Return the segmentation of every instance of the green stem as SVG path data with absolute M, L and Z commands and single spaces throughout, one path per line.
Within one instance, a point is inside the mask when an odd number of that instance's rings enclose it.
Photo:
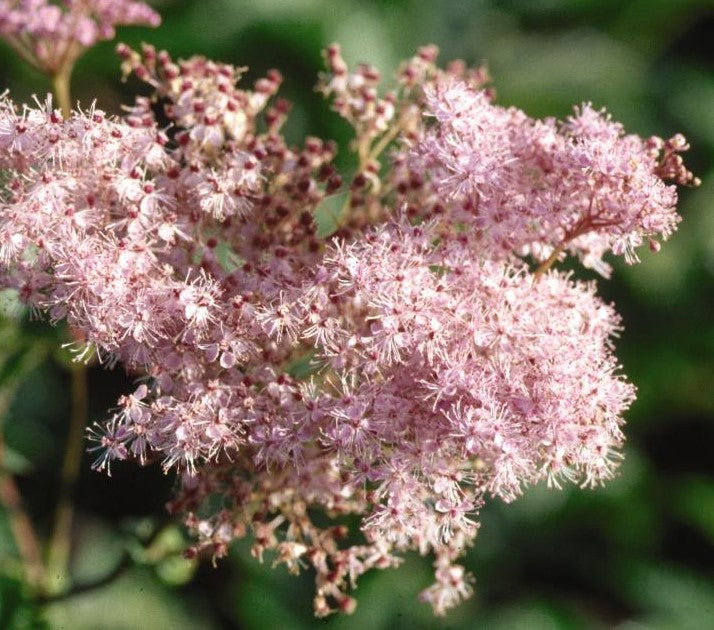
M 45 580 L 45 591 L 49 593 L 57 593 L 67 590 L 69 581 L 68 568 L 71 549 L 73 516 L 73 495 L 82 459 L 84 433 L 87 423 L 88 392 L 87 385 L 87 372 L 85 364 L 76 363 L 70 368 L 71 388 L 71 417 L 61 473 L 59 493 L 47 555 L 47 572 Z M 65 59 L 51 76 L 52 88 L 62 114 L 65 119 L 70 118 L 72 108 L 70 86 L 73 67 L 73 58 L 68 49 Z
M 60 109 L 64 118 L 70 118 L 72 106 L 71 99 L 70 85 L 72 70 L 72 64 L 64 65 L 56 72 L 51 77 L 52 89 Z
M 361 174 L 371 161 L 376 160 L 392 141 L 394 141 L 402 129 L 404 122 L 401 116 L 389 130 L 385 132 L 373 147 L 365 143 L 361 143 L 358 147 L 357 152 L 359 159 L 359 164 L 356 172 Z M 337 226 L 341 225 L 348 213 L 351 201 L 351 194 L 348 192 L 347 196 L 340 210 L 339 215 L 335 221 Z M 383 192 L 382 197 L 386 196 Z
M 403 120 L 400 118 L 392 127 L 390 130 L 385 133 L 371 150 L 366 161 L 376 160 L 392 141 L 395 140 L 398 135 L 402 130 Z
M 48 549 L 46 590 L 51 593 L 61 592 L 67 588 L 68 576 L 68 566 L 71 548 L 73 512 L 73 495 L 82 460 L 84 433 L 87 423 L 88 394 L 86 366 L 78 363 L 72 365 L 70 373 L 72 406 L 69 430 L 61 474 L 60 488 L 52 532 Z

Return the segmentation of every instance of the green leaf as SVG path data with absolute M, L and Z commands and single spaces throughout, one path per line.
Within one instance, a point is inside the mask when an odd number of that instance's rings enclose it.
M 322 202 L 318 205 L 314 212 L 315 219 L 318 228 L 317 232 L 317 236 L 321 238 L 327 237 L 335 232 L 339 227 L 343 207 L 348 197 L 349 192 L 343 192 L 325 197 Z
M 42 619 L 39 608 L 30 597 L 26 586 L 19 577 L 0 572 L 0 628 L 11 630 L 43 630 L 50 627 Z
M 134 568 L 107 586 L 75 595 L 68 599 L 51 603 L 46 608 L 45 615 L 51 628 L 65 628 L 75 630 L 148 630 L 197 630 L 211 630 L 216 627 L 209 611 L 189 597 L 174 597 L 172 591 L 166 589 L 147 569 Z
M 316 367 L 313 363 L 315 353 L 311 351 L 302 356 L 299 357 L 290 363 L 287 367 L 287 372 L 296 379 L 305 379 L 316 371 Z
M 102 521 L 82 515 L 78 520 L 76 527 L 76 541 L 70 569 L 73 581 L 80 584 L 92 583 L 102 579 L 113 571 L 120 561 L 124 552 L 125 546 L 122 536 Z
M 227 241 L 219 241 L 214 251 L 217 259 L 220 265 L 226 272 L 231 273 L 240 267 L 243 262 L 235 253 Z
M 15 475 L 22 475 L 27 474 L 33 470 L 33 463 L 23 455 L 6 444 L 5 446 L 4 459 L 4 466 L 9 473 Z

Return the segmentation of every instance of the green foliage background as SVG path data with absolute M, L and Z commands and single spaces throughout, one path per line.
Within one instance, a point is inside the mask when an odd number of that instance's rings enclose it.
M 102 586 L 44 606 L 32 601 L 23 582 L 5 513 L 0 512 L 0 628 L 130 629 L 302 628 L 385 629 L 412 628 L 541 629 L 592 628 L 702 630 L 714 623 L 714 207 L 714 1 L 705 0 L 164 0 L 154 3 L 165 18 L 159 30 L 123 29 L 119 38 L 133 45 L 145 39 L 179 56 L 199 54 L 249 67 L 248 81 L 274 66 L 285 74 L 284 95 L 295 103 L 287 134 L 293 141 L 307 134 L 336 138 L 345 149 L 348 130 L 311 89 L 321 68 L 320 48 L 339 40 L 349 61 L 367 60 L 382 68 L 386 76 L 419 45 L 433 41 L 441 47 L 443 61 L 459 56 L 470 62 L 488 60 L 501 104 L 516 104 L 532 115 L 565 117 L 575 104 L 586 100 L 607 108 L 633 132 L 666 136 L 681 130 L 691 141 L 690 167 L 703 179 L 702 187 L 682 193 L 682 227 L 657 256 L 643 252 L 641 266 L 617 265 L 614 279 L 599 288 L 622 312 L 626 328 L 618 345 L 618 356 L 640 395 L 628 416 L 626 456 L 619 479 L 596 491 L 535 489 L 511 505 L 492 503 L 483 510 L 481 534 L 465 562 L 477 577 L 475 597 L 444 619 L 434 619 L 415 594 L 429 583 L 429 561 L 410 557 L 401 569 L 367 575 L 357 588 L 358 607 L 354 616 L 315 620 L 311 613 L 311 575 L 296 579 L 253 560 L 244 544 L 216 568 L 192 565 L 180 557 L 181 531 L 169 528 L 149 542 L 174 482 L 155 469 L 118 466 L 111 480 L 91 472 L 85 461 L 75 500 L 77 512 L 70 576 L 75 583 L 89 583 L 110 576 L 128 549 L 119 577 Z M 27 506 L 41 533 L 49 531 L 68 419 L 66 356 L 52 350 L 61 333 L 18 319 L 5 299 L 6 316 L 0 328 L 0 404 L 12 402 L 1 427 L 10 450 L 6 466 L 15 473 Z M 112 43 L 99 45 L 78 63 L 73 86 L 75 98 L 117 113 L 136 85 L 121 84 Z M 0 88 L 10 87 L 16 101 L 47 92 L 46 82 L 1 47 Z M 121 372 L 90 371 L 90 418 L 97 421 L 130 384 Z

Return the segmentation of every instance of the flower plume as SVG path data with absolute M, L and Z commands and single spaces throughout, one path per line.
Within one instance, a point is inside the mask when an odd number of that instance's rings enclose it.
M 612 306 L 597 297 L 596 286 L 554 268 L 568 255 L 607 277 L 609 252 L 636 262 L 636 248 L 646 241 L 655 249 L 677 229 L 676 185 L 697 183 L 679 155 L 689 147 L 680 135 L 666 141 L 627 134 L 608 114 L 585 103 L 564 121 L 532 119 L 519 109 L 497 106 L 486 70 L 455 63 L 439 70 L 434 47 L 425 47 L 402 65 L 390 91 L 379 90 L 380 73 L 366 64 L 350 71 L 337 46 L 328 47 L 320 89 L 355 130 L 356 173 L 343 176 L 333 164 L 337 145 L 312 136 L 292 147 L 280 132 L 291 107 L 276 96 L 282 77 L 273 70 L 249 88 L 239 84 L 243 69 L 197 57 L 178 61 L 146 44 L 140 52 L 119 46 L 124 71 L 149 84 L 154 98 L 137 97 L 122 117 L 108 116 L 95 105 L 65 117 L 48 101 L 31 108 L 0 99 L 0 277 L 31 309 L 68 322 L 102 361 L 122 363 L 141 383 L 121 398 L 109 420 L 90 429 L 95 468 L 108 471 L 119 460 L 158 461 L 182 479 L 169 510 L 182 516 L 196 538 L 191 552 L 223 556 L 232 540 L 251 534 L 256 558 L 268 555 L 293 573 L 308 565 L 315 570 L 317 615 L 354 610 L 351 590 L 363 572 L 397 566 L 406 550 L 433 555 L 435 581 L 421 596 L 439 614 L 473 593 L 473 577 L 457 562 L 479 531 L 478 511 L 487 500 L 513 501 L 533 483 L 598 485 L 612 476 L 621 457 L 623 415 L 636 396 L 612 352 L 622 322 Z M 120 23 L 156 23 L 155 14 L 138 2 L 0 3 L 0 31 L 17 40 L 15 13 L 36 5 L 37 17 L 17 45 L 41 38 L 33 53 L 38 63 L 51 65 L 55 43 L 72 37 L 85 47 Z M 360 521 L 359 532 L 346 529 L 347 514 Z M 82 6 L 83 20 L 67 22 Z M 333 522 L 312 518 L 321 509 Z

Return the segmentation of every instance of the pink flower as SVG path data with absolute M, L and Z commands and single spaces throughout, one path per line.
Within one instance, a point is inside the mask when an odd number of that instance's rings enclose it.
M 223 557 L 231 540 L 252 533 L 257 559 L 268 549 L 294 573 L 307 564 L 315 570 L 315 613 L 351 612 L 356 602 L 347 594 L 363 572 L 396 566 L 406 550 L 434 554 L 435 582 L 421 594 L 439 615 L 472 593 L 471 578 L 456 561 L 476 538 L 480 507 L 490 499 L 512 501 L 534 483 L 597 485 L 615 474 L 623 441 L 622 424 L 636 391 L 621 373 L 612 347 L 622 325 L 613 307 L 596 296 L 596 286 L 550 268 L 569 253 L 606 276 L 610 269 L 601 257 L 610 251 L 635 261 L 635 248 L 646 240 L 656 249 L 677 227 L 675 183 L 696 183 L 679 156 L 688 147 L 681 135 L 666 141 L 636 137 L 587 104 L 564 122 L 531 119 L 520 110 L 494 105 L 484 70 L 453 63 L 446 72 L 435 67 L 435 48 L 423 48 L 402 66 L 394 90 L 380 96 L 377 70 L 363 64 L 351 73 L 335 45 L 327 49 L 328 73 L 320 82 L 336 110 L 355 127 L 359 166 L 346 191 L 332 161 L 337 147 L 314 137 L 292 147 L 279 132 L 290 107 L 272 99 L 282 79 L 274 70 L 248 90 L 238 85 L 242 70 L 199 57 L 177 61 L 147 45 L 141 53 L 119 47 L 124 69 L 150 84 L 171 126 L 159 129 L 149 99 L 138 97 L 124 118 L 112 118 L 94 107 L 63 119 L 50 102 L 19 108 L 5 95 L 0 98 L 0 165 L 7 174 L 0 195 L 0 278 L 33 310 L 67 322 L 85 336 L 79 357 L 93 352 L 109 363 L 119 362 L 140 375 L 141 385 L 120 400 L 108 424 L 90 429 L 95 468 L 109 471 L 113 460 L 159 461 L 182 474 L 182 487 L 170 505 L 196 535 L 195 549 Z M 62 7 L 35 0 L 31 36 L 42 40 L 37 62 L 51 66 L 54 52 L 71 36 L 87 46 L 120 22 L 153 22 L 152 15 L 135 2 L 62 3 Z M 0 3 L 0 27 L 11 39 L 30 3 Z M 348 538 L 345 526 L 313 520 L 315 511 L 359 517 L 363 540 Z M 334 216 L 326 199 L 340 189 L 346 196 L 342 212 Z M 221 497 L 221 510 L 207 515 L 216 495 Z
M 464 82 L 451 79 L 437 83 L 426 91 L 428 110 L 436 119 L 436 125 L 428 129 L 409 154 L 415 168 L 429 173 L 435 194 L 441 198 L 455 221 L 464 221 L 484 234 L 482 244 L 496 257 L 529 254 L 542 261 L 552 253 L 567 250 L 580 257 L 585 264 L 607 275 L 610 268 L 600 259 L 608 250 L 625 256 L 629 263 L 638 260 L 633 250 L 645 240 L 669 237 L 678 224 L 676 188 L 663 182 L 658 139 L 645 140 L 625 133 L 621 125 L 586 104 L 561 125 L 552 120 L 535 121 L 519 110 L 493 105 L 485 92 L 476 90 Z M 684 182 L 694 182 L 693 176 L 685 170 L 669 177 Z

